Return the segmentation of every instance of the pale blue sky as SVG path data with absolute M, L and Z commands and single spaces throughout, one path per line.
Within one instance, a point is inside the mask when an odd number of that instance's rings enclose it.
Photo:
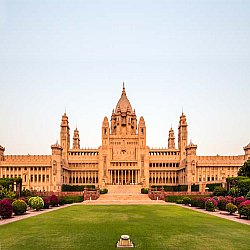
M 189 137 L 198 146 L 197 155 L 232 155 L 243 154 L 242 147 L 250 142 L 250 127 L 249 104 L 250 80 L 250 1 L 233 0 L 139 1 L 52 1 L 44 1 L 0 0 L 0 145 L 6 146 L 6 154 L 51 154 L 50 145 L 59 139 L 61 118 L 66 105 L 72 136 L 76 123 L 80 132 L 81 147 L 97 147 L 101 145 L 101 127 L 104 116 L 109 118 L 121 95 L 123 80 L 126 87 L 127 95 L 138 117 L 144 116 L 147 128 L 147 144 L 151 147 L 167 147 L 168 132 L 172 122 L 177 144 L 177 129 L 182 106 L 187 117 Z

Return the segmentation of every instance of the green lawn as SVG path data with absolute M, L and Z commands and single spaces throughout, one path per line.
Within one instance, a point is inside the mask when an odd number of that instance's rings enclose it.
M 133 243 L 135 243 L 136 249 L 204 249 L 249 249 L 250 243 L 250 227 L 246 225 L 241 224 L 173 205 L 159 206 L 155 205 L 107 206 L 77 205 L 69 207 L 47 213 L 12 223 L 0 226 L 0 249 L 89 249 L 93 250 L 106 249 L 115 249 L 115 245 L 122 234 L 129 234 Z

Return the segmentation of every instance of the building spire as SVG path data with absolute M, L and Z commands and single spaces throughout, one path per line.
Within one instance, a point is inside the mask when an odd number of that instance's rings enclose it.
M 126 96 L 125 85 L 123 81 L 123 89 L 122 94 L 125 94 Z

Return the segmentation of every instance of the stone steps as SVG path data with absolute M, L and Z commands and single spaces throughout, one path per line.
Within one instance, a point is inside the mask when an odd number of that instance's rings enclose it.
M 105 189 L 106 188 L 108 189 L 108 193 L 120 193 L 118 194 L 127 193 L 137 193 L 137 194 L 141 192 L 142 185 L 106 185 Z
M 98 199 L 99 201 L 104 200 L 118 200 L 116 201 L 123 200 L 150 200 L 150 199 L 147 194 L 127 194 L 129 193 L 122 194 L 118 194 L 110 193 L 112 194 L 108 194 L 100 195 L 99 199 Z
M 118 204 L 125 205 L 129 205 L 131 204 L 138 205 L 142 204 L 140 205 L 153 204 L 151 205 L 160 204 L 166 204 L 165 201 L 160 200 L 162 201 L 152 200 L 150 199 L 147 194 L 133 193 L 121 193 L 123 194 L 115 193 L 107 193 L 109 194 L 104 194 L 100 195 L 99 199 L 97 200 L 88 201 L 84 201 L 83 204 L 104 205 L 120 205 Z

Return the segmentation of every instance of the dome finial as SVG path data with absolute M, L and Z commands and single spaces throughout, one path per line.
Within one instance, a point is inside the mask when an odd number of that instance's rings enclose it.
M 122 94 L 126 94 L 124 81 L 123 83 L 123 89 Z

